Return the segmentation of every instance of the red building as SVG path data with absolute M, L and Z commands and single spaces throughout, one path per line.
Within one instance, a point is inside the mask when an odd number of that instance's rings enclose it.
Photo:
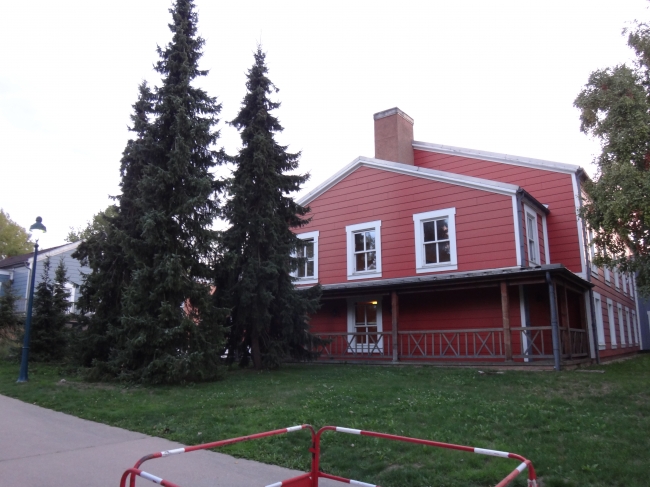
M 587 231 L 577 214 L 581 199 L 580 185 L 588 177 L 579 166 L 413 141 L 413 119 L 396 108 L 375 114 L 375 158 L 360 157 L 299 201 L 312 208 L 312 222 L 299 230 L 307 260 L 297 273 L 299 286 L 323 284 L 322 310 L 311 318 L 312 332 L 330 341 L 322 350 L 321 360 L 370 361 L 429 361 L 464 363 L 564 364 L 637 352 L 639 337 L 634 281 L 630 276 L 591 266 Z

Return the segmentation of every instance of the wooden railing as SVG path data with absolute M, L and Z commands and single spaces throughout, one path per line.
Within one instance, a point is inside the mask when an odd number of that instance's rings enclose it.
M 405 359 L 480 359 L 489 360 L 506 358 L 503 328 L 479 328 L 455 330 L 423 330 L 399 331 L 397 335 L 397 357 Z M 317 349 L 323 359 L 347 359 L 364 358 L 372 360 L 393 360 L 394 335 L 390 332 L 364 333 L 335 332 L 337 333 L 316 333 L 317 337 L 326 342 Z M 552 331 L 551 326 L 511 328 L 511 338 L 514 343 L 521 343 L 515 349 L 521 352 L 513 354 L 513 358 L 520 359 L 536 360 L 553 358 Z M 570 328 L 570 353 L 563 353 L 563 358 L 582 358 L 588 355 L 587 335 L 585 330 Z M 565 336 L 566 328 L 559 328 L 560 333 Z M 518 334 L 519 340 L 513 340 Z

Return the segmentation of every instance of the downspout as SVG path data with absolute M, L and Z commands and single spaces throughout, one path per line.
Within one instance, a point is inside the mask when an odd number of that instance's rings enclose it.
M 521 258 L 520 266 L 525 268 L 525 261 L 526 263 L 525 254 L 525 248 L 523 226 L 523 208 L 522 195 L 523 191 L 520 187 L 517 191 L 516 195 L 518 222 L 517 229 L 518 227 L 520 246 L 520 260 Z
M 592 344 L 597 365 L 601 363 L 598 344 L 595 306 L 593 288 L 590 288 L 588 292 L 589 297 L 592 333 Z M 586 266 L 586 280 L 591 283 L 592 281 L 592 275 L 591 264 L 589 261 L 589 241 L 584 220 L 582 220 L 582 229 Z M 581 189 L 580 180 L 577 171 L 574 175 L 578 192 L 578 201 L 579 211 L 582 207 Z
M 557 372 L 561 370 L 560 359 L 559 327 L 558 323 L 557 308 L 555 298 L 555 287 L 548 270 L 546 273 L 546 281 L 548 285 L 549 298 L 550 302 L 552 336 L 554 363 L 554 368 Z

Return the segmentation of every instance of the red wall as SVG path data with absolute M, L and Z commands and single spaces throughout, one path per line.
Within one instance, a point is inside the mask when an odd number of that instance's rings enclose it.
M 415 248 L 413 214 L 452 207 L 456 207 L 456 227 L 458 271 L 517 266 L 512 201 L 512 197 L 365 167 L 361 167 L 310 203 L 312 221 L 296 233 L 319 230 L 319 281 L 323 284 L 347 282 L 346 237 L 345 226 L 353 224 L 381 220 L 382 270 L 382 279 L 411 276 L 416 275 Z
M 420 150 L 414 150 L 415 165 L 422 167 L 499 181 L 521 186 L 540 202 L 549 206 L 550 213 L 547 217 L 547 222 L 551 263 L 561 263 L 574 272 L 582 272 L 576 213 L 573 190 L 572 175 L 513 165 L 463 157 L 442 154 Z

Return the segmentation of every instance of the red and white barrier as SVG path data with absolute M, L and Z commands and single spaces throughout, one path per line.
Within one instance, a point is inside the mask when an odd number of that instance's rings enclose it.
M 535 470 L 532 464 L 529 460 L 518 454 L 501 451 L 447 443 L 375 432 L 349 428 L 332 426 L 326 426 L 315 432 L 311 425 L 299 425 L 252 435 L 154 453 L 141 458 L 134 467 L 124 472 L 121 480 L 120 487 L 126 487 L 126 481 L 130 476 L 130 487 L 135 487 L 135 480 L 137 476 L 166 487 L 179 487 L 177 485 L 139 469 L 140 465 L 148 460 L 200 450 L 210 449 L 230 445 L 236 443 L 308 429 L 310 430 L 312 438 L 312 445 L 309 450 L 312 454 L 312 464 L 311 471 L 293 478 L 267 485 L 266 487 L 318 487 L 318 478 L 325 478 L 362 487 L 380 487 L 376 485 L 333 475 L 320 471 L 320 443 L 322 434 L 327 431 L 332 431 L 341 433 L 374 437 L 383 439 L 417 444 L 509 459 L 515 459 L 521 462 L 513 471 L 494 487 L 505 487 L 524 471 L 528 469 L 528 487 L 538 487 Z

